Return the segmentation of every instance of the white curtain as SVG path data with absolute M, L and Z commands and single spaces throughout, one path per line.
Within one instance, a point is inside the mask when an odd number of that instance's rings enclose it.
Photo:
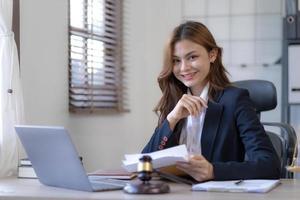
M 14 125 L 24 123 L 23 100 L 21 85 L 19 67 L 18 56 L 14 35 L 12 31 L 12 16 L 13 0 L 0 0 L 0 177 L 10 176 L 16 172 L 18 161 L 18 150 L 17 137 L 14 129 Z

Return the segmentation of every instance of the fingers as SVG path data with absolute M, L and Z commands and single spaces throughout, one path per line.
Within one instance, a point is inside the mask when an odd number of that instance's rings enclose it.
M 206 168 L 206 163 L 208 163 L 208 161 L 201 155 L 193 155 L 189 157 L 189 161 L 187 162 L 181 162 L 183 161 L 177 162 L 178 166 L 180 166 L 184 168 L 191 168 L 191 170 L 197 169 L 201 169 Z
M 207 108 L 207 102 L 205 100 L 200 97 L 184 94 L 180 100 L 179 102 L 184 108 L 188 110 L 189 114 L 193 116 L 197 116 L 202 112 L 204 108 Z
M 206 161 L 205 157 L 199 154 L 195 155 L 189 155 L 189 162 L 192 164 L 196 163 L 194 164 L 196 164 L 200 162 L 201 163 Z
M 193 155 L 195 156 L 191 156 L 188 162 L 177 162 L 176 167 L 181 170 L 193 177 L 195 180 L 199 181 L 203 181 L 213 179 L 214 175 L 213 174 L 213 168 L 212 164 L 207 161 L 203 156 L 199 155 Z
M 200 97 L 196 97 L 201 103 L 202 106 L 206 108 L 208 107 L 207 102 L 208 101 L 206 101 Z
M 206 173 L 203 173 L 205 172 L 197 168 L 195 168 L 188 166 L 181 165 L 177 165 L 177 168 L 182 171 L 183 171 L 187 174 L 188 174 L 196 180 L 198 181 L 202 181 L 207 180 L 206 177 Z
M 179 120 L 186 117 L 190 115 L 195 116 L 199 116 L 199 114 L 204 110 L 202 109 L 207 108 L 207 102 L 203 99 L 200 97 L 184 94 L 181 98 L 177 103 L 174 109 L 168 114 L 167 118 L 169 122 L 171 130 L 172 129 L 173 131 L 173 129 Z
M 186 98 L 182 98 L 180 101 L 181 105 L 186 109 L 187 109 L 189 114 L 194 116 L 195 114 L 196 116 L 199 111 L 200 110 L 199 105 L 190 99 Z

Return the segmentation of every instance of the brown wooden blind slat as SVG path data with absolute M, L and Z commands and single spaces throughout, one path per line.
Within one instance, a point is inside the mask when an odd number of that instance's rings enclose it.
M 111 110 L 124 111 L 123 86 L 122 53 L 121 34 L 122 26 L 121 18 L 122 14 L 122 0 L 69 0 L 70 4 L 69 31 L 69 105 L 70 111 L 87 111 L 91 112 L 99 110 Z

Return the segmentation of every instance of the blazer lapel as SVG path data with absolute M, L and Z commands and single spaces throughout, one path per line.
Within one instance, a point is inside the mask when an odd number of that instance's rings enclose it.
M 215 102 L 209 101 L 204 123 L 201 137 L 202 155 L 209 161 L 211 161 L 211 159 L 214 143 L 219 126 L 222 114 L 223 109 L 223 105 L 220 104 Z M 219 100 L 219 98 L 216 99 Z

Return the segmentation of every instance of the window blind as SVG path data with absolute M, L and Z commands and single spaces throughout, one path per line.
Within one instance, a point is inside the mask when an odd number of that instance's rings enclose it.
M 70 0 L 69 9 L 69 99 L 69 109 L 71 112 L 84 111 L 92 112 L 97 111 L 111 110 L 121 112 L 125 111 L 124 106 L 124 95 L 122 75 L 123 75 L 122 60 L 122 46 L 121 42 L 122 32 L 122 25 L 121 21 L 122 11 L 122 0 Z

